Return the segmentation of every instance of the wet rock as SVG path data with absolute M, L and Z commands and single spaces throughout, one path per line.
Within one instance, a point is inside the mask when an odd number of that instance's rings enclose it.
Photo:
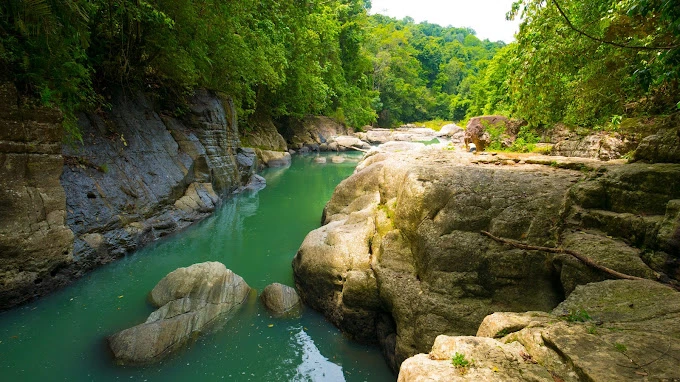
M 264 305 L 275 315 L 286 315 L 291 314 L 293 315 L 299 313 L 301 305 L 301 301 L 295 289 L 279 283 L 274 283 L 266 286 L 261 295 L 261 299 Z
M 265 188 L 267 183 L 265 178 L 259 175 L 253 175 L 251 179 L 247 185 L 245 186 L 245 190 L 249 191 L 254 192 L 261 190 Z
M 337 164 L 344 163 L 345 161 L 345 157 L 341 156 L 335 156 L 331 157 L 331 162 Z
M 116 360 L 123 364 L 146 364 L 159 361 L 187 343 L 197 335 L 210 327 L 240 306 L 247 296 L 250 289 L 243 279 L 226 268 L 222 263 L 208 262 L 193 265 L 185 268 L 180 268 L 170 273 L 155 286 L 150 295 L 150 302 L 159 309 L 152 313 L 144 323 L 117 333 L 108 338 L 109 346 Z
M 315 163 L 323 164 L 327 163 L 327 158 L 325 157 L 318 157 L 314 158 L 314 160 Z

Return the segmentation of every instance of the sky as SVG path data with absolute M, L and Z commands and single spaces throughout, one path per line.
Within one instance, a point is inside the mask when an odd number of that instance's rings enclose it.
M 469 27 L 475 30 L 478 38 L 494 41 L 500 40 L 508 43 L 514 40 L 514 33 L 519 29 L 519 20 L 507 21 L 504 16 L 511 8 L 513 0 L 372 0 L 371 14 L 378 13 L 401 19 L 407 16 L 412 17 L 417 23 L 425 21 L 443 26 L 464 27 Z

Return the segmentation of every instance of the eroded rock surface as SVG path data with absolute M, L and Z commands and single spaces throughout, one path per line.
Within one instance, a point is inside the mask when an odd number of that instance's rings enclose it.
M 72 261 L 73 233 L 65 223 L 66 213 L 66 196 L 59 180 L 62 173 L 63 161 L 61 153 L 62 129 L 61 125 L 62 117 L 58 111 L 45 108 L 24 110 L 19 108 L 16 89 L 13 85 L 0 83 L 0 310 L 27 300 L 42 292 L 48 284 L 47 279 L 61 267 Z
M 438 337 L 429 356 L 421 354 L 411 358 L 402 364 L 399 381 L 434 380 L 465 381 L 472 376 L 485 376 L 475 380 L 515 380 L 517 371 L 528 380 L 577 382 L 638 381 L 642 380 L 671 381 L 680 379 L 680 369 L 676 366 L 680 354 L 680 293 L 666 286 L 649 281 L 610 280 L 579 287 L 550 314 L 537 312 L 521 313 L 496 313 L 485 318 L 475 337 Z M 467 359 L 474 359 L 474 363 L 463 376 L 450 360 L 457 352 Z M 509 348 L 513 349 L 509 356 L 500 359 L 494 355 Z M 515 363 L 511 369 L 503 366 L 510 360 Z M 525 370 L 528 366 L 533 370 L 529 374 Z
M 294 150 L 299 150 L 306 147 L 314 151 L 318 151 L 320 145 L 327 142 L 331 137 L 343 135 L 347 135 L 349 131 L 347 127 L 330 118 L 321 116 L 310 116 L 302 119 L 290 118 L 283 121 L 280 129 L 290 148 Z
M 109 346 L 116 360 L 123 364 L 146 364 L 158 361 L 180 348 L 200 333 L 208 329 L 215 322 L 232 312 L 241 305 L 248 295 L 250 288 L 242 278 L 226 268 L 223 264 L 216 262 L 206 262 L 175 270 L 162 279 L 150 293 L 150 301 L 158 309 L 152 313 L 144 323 L 117 333 L 108 338 Z
M 479 156 L 431 147 L 397 152 L 379 152 L 368 155 L 354 174 L 339 185 L 324 211 L 323 226 L 307 235 L 293 263 L 296 283 L 303 300 L 352 337 L 367 342 L 378 341 L 395 369 L 407 357 L 429 350 L 438 334 L 473 335 L 484 317 L 496 311 L 550 311 L 580 284 L 607 279 L 606 275 L 588 268 L 570 256 L 522 250 L 500 244 L 480 234 L 483 229 L 495 235 L 539 246 L 562 247 L 582 252 L 608 267 L 642 277 L 656 278 L 658 271 L 677 276 L 677 255 L 668 253 L 669 233 L 677 230 L 677 210 L 673 207 L 680 194 L 680 166 L 669 164 L 647 165 L 624 165 L 587 159 L 530 156 L 482 161 Z

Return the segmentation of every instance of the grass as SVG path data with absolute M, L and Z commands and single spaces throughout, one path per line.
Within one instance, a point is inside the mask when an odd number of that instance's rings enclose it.
M 584 322 L 592 320 L 592 319 L 589 314 L 585 310 L 581 309 L 576 309 L 578 310 L 572 311 L 566 316 L 566 321 L 569 322 Z
M 615 343 L 614 346 L 614 347 L 617 351 L 622 352 L 622 353 L 627 351 L 627 347 L 623 344 L 619 343 Z

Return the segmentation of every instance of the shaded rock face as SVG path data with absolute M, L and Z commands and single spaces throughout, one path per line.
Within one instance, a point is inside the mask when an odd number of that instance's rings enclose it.
M 680 163 L 680 114 L 676 113 L 668 119 L 657 133 L 649 136 L 642 140 L 634 155 L 635 161 L 642 161 L 650 163 Z
M 476 380 L 514 380 L 517 369 L 532 377 L 522 380 L 575 382 L 586 381 L 628 381 L 651 380 L 671 381 L 680 379 L 677 361 L 680 356 L 680 293 L 660 284 L 652 282 L 623 280 L 611 280 L 579 287 L 550 314 L 537 312 L 519 313 L 496 313 L 486 317 L 480 326 L 476 337 L 438 337 L 429 356 L 421 354 L 411 358 L 402 364 L 398 381 L 441 380 L 459 381 Z M 456 352 L 476 361 L 462 377 L 450 363 Z M 509 352 L 508 358 L 497 360 L 494 353 Z M 515 362 L 514 369 L 503 367 L 508 361 Z M 468 379 L 476 375 L 489 377 Z
M 357 340 L 380 343 L 388 360 L 396 368 L 406 357 L 429 350 L 439 334 L 473 335 L 486 315 L 496 311 L 551 310 L 580 284 L 606 279 L 605 275 L 588 268 L 569 256 L 522 250 L 502 245 L 479 234 L 482 230 L 537 246 L 562 247 L 586 254 L 602 265 L 641 277 L 656 278 L 655 270 L 677 275 L 677 259 L 664 250 L 677 226 L 677 210 L 673 208 L 680 192 L 680 165 L 608 165 L 588 159 L 545 157 L 549 166 L 533 164 L 502 166 L 475 162 L 477 156 L 430 148 L 402 152 L 369 154 L 354 174 L 339 185 L 324 211 L 323 226 L 307 235 L 293 263 L 297 288 L 306 304 L 324 313 L 331 322 Z
M 179 349 L 198 334 L 206 330 L 219 319 L 232 312 L 241 305 L 248 295 L 250 288 L 242 278 L 226 268 L 223 264 L 216 262 L 206 262 L 175 270 L 160 281 L 150 293 L 150 301 L 158 309 L 152 313 L 144 323 L 117 333 L 108 338 L 109 346 L 116 360 L 123 364 L 146 364 L 158 361 Z
M 330 118 L 321 116 L 309 116 L 301 120 L 293 118 L 287 118 L 281 122 L 279 129 L 288 144 L 288 147 L 294 150 L 298 150 L 304 147 L 310 147 L 314 151 L 318 151 L 318 147 L 332 137 L 342 135 L 346 135 L 351 132 L 347 127 Z
M 72 261 L 73 234 L 65 223 L 66 213 L 65 193 L 59 182 L 63 166 L 61 151 L 62 130 L 61 125 L 62 115 L 57 111 L 47 108 L 24 110 L 19 108 L 16 90 L 12 84 L 0 84 L 0 310 L 20 303 L 50 288 L 47 281 L 59 268 Z
M 278 283 L 274 283 L 266 286 L 261 295 L 261 299 L 266 308 L 275 315 L 282 315 L 299 313 L 301 302 L 299 297 L 294 288 Z
M 254 163 L 243 159 L 247 153 L 238 150 L 239 141 L 234 106 L 228 101 L 224 102 L 206 91 L 199 91 L 193 98 L 189 115 L 183 120 L 158 115 L 146 99 L 140 94 L 134 99 L 117 99 L 111 112 L 104 116 L 93 114 L 83 115 L 79 123 L 83 133 L 84 145 L 75 148 L 65 147 L 64 152 L 67 160 L 61 180 L 67 196 L 68 224 L 76 235 L 73 271 L 78 273 L 131 252 L 141 245 L 181 229 L 210 215 L 220 201 L 220 197 L 238 188 L 253 171 Z
M 3 253 L 11 254 L 15 261 L 2 276 L 3 289 L 0 296 L 0 308 L 6 308 L 66 284 L 98 265 L 107 263 L 126 254 L 151 241 L 177 231 L 210 215 L 223 197 L 249 181 L 258 165 L 253 153 L 240 150 L 234 105 L 228 100 L 222 100 L 207 91 L 197 91 L 191 103 L 189 113 L 181 120 L 157 114 L 146 98 L 140 94 L 130 98 L 120 95 L 114 98 L 112 112 L 83 114 L 79 121 L 84 144 L 62 147 L 58 119 L 33 113 L 39 119 L 31 129 L 3 129 L 3 133 L 15 134 L 14 139 L 35 150 L 50 149 L 35 156 L 22 154 L 29 162 L 12 164 L 15 154 L 7 153 L 5 170 L 12 169 L 8 177 L 15 183 L 24 177 L 30 182 L 21 192 L 32 192 L 29 203 L 20 203 L 13 193 L 12 204 L 7 204 L 17 217 L 35 213 L 30 230 L 40 233 L 40 240 L 33 236 L 32 245 L 25 243 Z M 34 143 L 30 136 L 18 136 L 29 131 L 40 133 Z M 60 228 L 60 222 L 65 215 L 67 227 Z M 13 231 L 22 232 L 17 226 Z M 12 279 L 23 280 L 20 284 Z
M 264 166 L 272 168 L 273 167 L 285 167 L 290 165 L 292 159 L 291 154 L 286 151 L 275 151 L 267 150 L 255 149 L 259 163 L 260 163 Z
M 276 127 L 270 117 L 264 116 L 258 111 L 254 116 L 250 118 L 247 124 L 248 128 L 243 131 L 241 135 L 241 142 L 243 146 L 257 148 L 262 150 L 279 151 L 287 151 L 288 149 L 285 139 L 279 133 Z

